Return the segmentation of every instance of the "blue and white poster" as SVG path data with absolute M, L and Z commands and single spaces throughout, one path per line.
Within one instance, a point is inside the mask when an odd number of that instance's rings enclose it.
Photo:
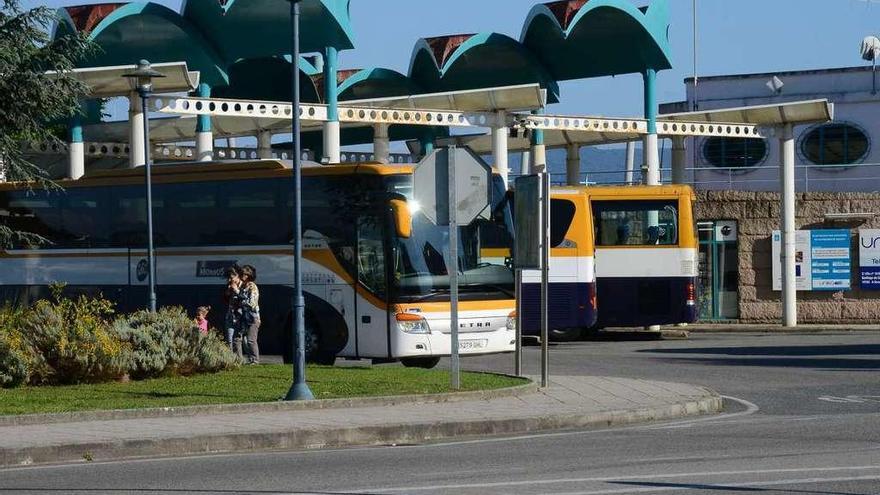
M 796 231 L 796 252 L 795 257 L 797 290 L 830 291 L 851 290 L 851 282 L 850 231 L 845 229 L 827 229 L 827 230 Z M 782 283 L 781 266 L 781 233 L 774 230 L 772 238 L 772 256 L 773 290 L 781 290 Z
M 859 230 L 860 288 L 870 290 L 880 290 L 880 230 L 874 229 Z

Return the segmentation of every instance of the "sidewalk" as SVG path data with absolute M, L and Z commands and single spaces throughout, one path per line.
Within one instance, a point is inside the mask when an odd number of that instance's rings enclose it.
M 150 414 L 140 417 L 138 412 L 118 413 L 111 419 L 104 413 L 80 413 L 68 416 L 56 415 L 39 424 L 33 424 L 33 417 L 6 418 L 0 425 L 0 467 L 40 463 L 99 461 L 129 458 L 283 449 L 306 449 L 374 445 L 409 444 L 480 435 L 518 434 L 551 429 L 602 427 L 720 412 L 722 400 L 716 393 L 701 387 L 672 383 L 604 377 L 555 377 L 549 388 L 522 387 L 509 393 L 485 397 L 471 396 L 461 400 L 444 396 L 402 400 L 393 398 L 343 401 L 334 405 L 316 401 L 305 407 L 300 403 L 279 403 L 245 406 L 241 409 L 201 407 L 196 409 L 178 408 L 168 415 Z

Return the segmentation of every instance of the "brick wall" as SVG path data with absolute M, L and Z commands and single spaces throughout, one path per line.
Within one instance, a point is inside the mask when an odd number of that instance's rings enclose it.
M 739 320 L 745 323 L 778 322 L 782 314 L 781 293 L 772 290 L 771 251 L 771 233 L 780 226 L 780 194 L 775 192 L 719 191 L 699 191 L 695 211 L 697 220 L 737 220 L 739 231 Z M 858 282 L 858 228 L 880 228 L 880 217 L 865 221 L 825 222 L 824 213 L 880 213 L 880 193 L 798 193 L 796 208 L 796 229 L 801 230 L 836 228 L 851 228 L 852 290 L 836 292 L 806 291 L 798 292 L 798 318 L 801 323 L 848 323 L 871 324 L 880 323 L 880 291 L 861 291 Z

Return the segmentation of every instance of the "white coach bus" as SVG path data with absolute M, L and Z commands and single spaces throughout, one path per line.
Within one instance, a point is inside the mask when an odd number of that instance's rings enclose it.
M 312 362 L 330 363 L 338 357 L 398 360 L 409 366 L 431 367 L 451 351 L 447 228 L 432 225 L 411 200 L 412 167 L 361 164 L 334 166 L 307 165 L 303 171 L 303 274 L 306 305 L 307 355 Z M 263 325 L 260 334 L 261 350 L 290 357 L 292 305 L 292 176 L 290 167 L 276 160 L 250 162 L 155 166 L 153 195 L 158 305 L 180 305 L 191 311 L 198 305 L 212 305 L 211 323 L 222 327 L 225 271 L 235 263 L 257 267 Z M 146 216 L 143 169 L 97 172 L 77 181 L 62 181 L 63 191 L 30 190 L 25 184 L 0 184 L 0 225 L 35 233 L 49 241 L 40 245 L 18 245 L 0 252 L 0 303 L 27 304 L 47 295 L 49 283 L 64 282 L 70 291 L 100 293 L 117 303 L 122 312 L 145 307 L 147 301 Z M 458 265 L 460 275 L 460 353 L 483 354 L 514 350 L 514 276 L 505 258 L 488 257 L 499 245 L 511 245 L 512 221 L 501 178 L 495 176 L 491 218 L 461 228 Z

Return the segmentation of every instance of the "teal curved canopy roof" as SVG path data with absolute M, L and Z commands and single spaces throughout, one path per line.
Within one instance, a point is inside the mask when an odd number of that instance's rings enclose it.
M 85 33 L 99 47 L 89 57 L 77 63 L 81 67 L 92 67 L 126 65 L 145 59 L 155 62 L 172 62 L 185 61 L 190 69 L 201 71 L 201 80 L 212 85 L 225 85 L 228 81 L 225 62 L 214 48 L 196 28 L 175 12 L 159 4 L 143 2 L 102 4 L 62 8 L 59 12 L 59 20 L 54 33 L 55 37 L 70 33 Z
M 428 92 L 438 92 L 536 83 L 548 90 L 548 102 L 558 102 L 559 86 L 532 52 L 514 39 L 500 33 L 479 33 L 421 39 L 415 47 L 411 59 L 409 73 L 413 80 Z
M 288 58 L 272 57 L 241 59 L 229 67 L 229 86 L 213 88 L 212 96 L 219 98 L 276 101 L 291 101 L 292 92 L 291 69 Z M 301 101 L 305 103 L 320 103 L 322 99 L 315 83 L 309 73 L 313 68 L 304 60 L 300 73 L 300 89 Z
M 94 4 L 61 8 L 53 35 L 57 37 L 72 33 L 86 33 L 98 47 L 94 54 L 79 63 L 80 67 L 128 65 L 144 58 L 154 63 L 186 61 L 189 68 L 200 71 L 202 81 L 214 87 L 228 85 L 228 70 L 242 59 L 290 56 L 291 48 L 290 3 L 286 0 L 189 0 L 184 2 L 181 14 L 161 5 L 148 2 Z M 302 0 L 301 5 L 301 48 L 303 52 L 322 51 L 330 45 L 342 50 L 353 48 L 349 8 L 350 0 Z
M 671 68 L 668 34 L 668 0 L 654 0 L 649 6 L 640 9 L 625 0 L 564 0 L 534 6 L 526 19 L 521 38 L 521 43 L 536 54 L 556 80 L 568 80 L 640 72 L 648 68 L 662 70 Z
M 182 16 L 194 25 L 207 36 L 228 63 L 244 58 L 279 56 L 291 53 L 290 3 L 286 0 L 184 0 L 181 10 Z M 323 51 L 325 47 L 332 46 L 342 50 L 353 48 L 353 33 L 350 20 L 350 0 L 305 0 L 300 3 L 301 12 L 300 35 L 301 53 Z
M 396 71 L 383 68 L 370 68 L 347 71 L 341 71 L 339 79 L 339 100 L 344 101 L 357 100 L 421 94 L 427 92 L 408 77 Z

